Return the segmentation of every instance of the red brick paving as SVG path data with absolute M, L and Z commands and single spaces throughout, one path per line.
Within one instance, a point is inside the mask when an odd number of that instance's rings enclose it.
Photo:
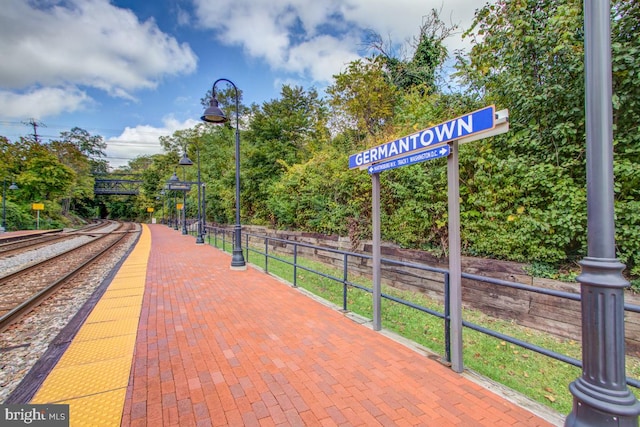
M 413 426 L 546 426 L 551 424 L 439 364 L 317 302 L 274 278 L 250 267 L 245 271 L 230 271 L 230 255 L 207 245 L 197 247 L 192 236 L 185 236 L 163 225 L 151 225 L 152 245 L 148 267 L 147 282 L 130 381 L 122 421 L 123 426 Z

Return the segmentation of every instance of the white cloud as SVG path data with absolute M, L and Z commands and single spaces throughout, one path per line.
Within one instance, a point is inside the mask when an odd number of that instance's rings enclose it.
M 288 69 L 294 71 L 303 72 L 307 67 L 311 78 L 315 81 L 324 82 L 330 81 L 333 75 L 343 71 L 344 66 L 353 60 L 357 59 L 358 55 L 349 50 L 349 46 L 353 46 L 357 44 L 354 40 L 339 40 L 334 37 L 325 35 L 313 38 L 313 39 L 295 46 L 291 47 L 286 63 Z M 314 64 L 310 68 L 309 64 Z M 345 43 L 347 41 L 352 43 Z
M 10 101 L 22 110 L 33 110 L 39 107 L 32 102 L 37 98 L 33 94 L 50 95 L 60 99 L 65 92 L 68 103 L 62 103 L 57 110 L 53 108 L 45 110 L 48 115 L 81 108 L 89 98 L 84 91 L 89 88 L 99 89 L 114 97 L 135 99 L 134 91 L 156 88 L 163 76 L 190 73 L 195 70 L 197 58 L 189 46 L 162 32 L 152 19 L 142 23 L 131 11 L 115 7 L 106 0 L 86 0 L 52 1 L 40 8 L 33 7 L 35 3 L 22 0 L 4 0 L 0 12 L 0 57 L 4 58 L 0 73 L 0 89 L 5 91 L 4 101 Z M 0 111 L 8 111 L 4 102 L 0 107 Z M 53 100 L 46 100 L 46 104 L 54 105 Z
M 106 152 L 109 163 L 111 167 L 115 168 L 126 165 L 128 161 L 140 156 L 164 153 L 159 141 L 159 136 L 168 136 L 179 130 L 191 128 L 200 122 L 193 119 L 188 119 L 181 123 L 172 116 L 168 116 L 163 119 L 163 127 L 155 127 L 148 125 L 139 125 L 135 127 L 126 127 L 122 133 L 118 136 L 106 139 L 107 147 Z
M 85 92 L 73 87 L 57 87 L 52 88 L 39 88 L 31 89 L 23 93 L 17 93 L 0 90 L 0 110 L 4 118 L 18 119 L 29 117 L 37 119 L 62 112 L 72 112 L 85 107 L 92 102 L 90 98 Z
M 459 36 L 471 23 L 476 9 L 482 6 L 480 2 L 474 7 L 469 6 L 469 0 L 428 0 L 424 1 L 408 0 L 327 0 L 323 1 L 295 0 L 193 0 L 197 19 L 201 27 L 214 31 L 219 41 L 225 44 L 241 46 L 248 56 L 264 60 L 273 70 L 293 74 L 325 84 L 348 63 L 360 55 L 363 30 L 372 30 L 397 45 L 401 45 L 416 36 L 425 16 L 430 15 L 432 9 L 441 10 L 440 17 L 448 25 L 459 25 L 461 29 L 456 36 L 446 42 L 449 51 L 465 47 Z

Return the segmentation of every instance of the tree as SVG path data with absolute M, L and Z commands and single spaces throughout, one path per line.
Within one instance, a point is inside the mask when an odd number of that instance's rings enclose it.
M 350 171 L 345 166 L 348 162 L 347 154 L 338 152 L 334 146 L 326 146 L 306 162 L 293 165 L 287 168 L 286 172 L 271 186 L 266 205 L 271 217 L 272 227 L 292 228 L 329 234 L 348 235 L 354 243 L 370 235 L 371 184 L 367 174 Z
M 368 47 L 374 51 L 375 55 L 381 58 L 385 65 L 385 70 L 390 82 L 402 91 L 418 88 L 428 93 L 435 91 L 437 87 L 437 72 L 448 57 L 448 52 L 443 42 L 456 30 L 456 26 L 448 26 L 439 18 L 439 11 L 432 9 L 430 14 L 424 17 L 417 36 L 413 38 L 410 46 L 413 53 L 409 58 L 398 57 L 393 53 L 393 49 L 384 43 L 381 36 L 373 32 L 369 34 Z
M 333 116 L 345 120 L 340 126 L 344 129 L 355 128 L 359 132 L 370 137 L 377 135 L 383 128 L 391 123 L 397 98 L 397 88 L 388 80 L 384 70 L 385 62 L 380 56 L 353 61 L 349 64 L 346 71 L 334 76 L 335 82 L 327 88 L 327 92 L 330 96 L 329 103 L 333 110 Z M 358 148 L 365 148 L 361 144 Z
M 248 146 L 242 167 L 243 173 L 243 203 L 248 215 L 258 220 L 267 221 L 269 217 L 265 204 L 269 194 L 269 188 L 283 173 L 291 165 L 305 162 L 321 147 L 328 142 L 327 113 L 315 89 L 306 91 L 300 87 L 291 87 L 286 85 L 281 88 L 281 99 L 267 101 L 261 106 L 253 105 L 251 111 L 251 121 L 248 130 L 243 137 L 244 145 Z
M 18 178 L 21 193 L 25 199 L 35 202 L 42 201 L 57 201 L 61 198 L 67 195 L 72 186 L 76 174 L 73 169 L 60 163 L 56 156 L 47 149 L 41 146 L 40 149 L 32 149 Z
M 614 166 L 617 227 L 616 237 L 620 259 L 628 266 L 631 275 L 640 276 L 640 176 L 637 172 L 640 161 L 640 133 L 637 128 L 640 121 L 640 41 L 638 36 L 640 29 L 640 4 L 632 0 L 619 0 L 612 3 L 612 60 L 613 82 L 614 132 Z
M 72 144 L 80 152 L 90 158 L 95 158 L 106 157 L 106 153 L 102 150 L 105 150 L 107 145 L 102 136 L 98 135 L 92 135 L 87 131 L 78 127 L 74 127 L 69 131 L 60 133 L 61 142 Z
M 61 202 L 63 210 L 63 214 L 68 214 L 73 202 L 87 199 L 89 200 L 93 199 L 94 185 L 94 179 L 92 175 L 90 159 L 78 149 L 78 145 L 64 141 L 51 141 L 48 145 L 49 150 L 55 155 L 60 163 L 68 167 L 74 171 L 74 180 L 69 187 L 69 192 Z

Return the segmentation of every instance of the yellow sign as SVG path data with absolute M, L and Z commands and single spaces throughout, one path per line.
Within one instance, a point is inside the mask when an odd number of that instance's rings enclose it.
M 182 203 L 178 203 L 176 206 L 176 207 L 178 210 L 182 210 L 183 209 L 183 205 Z
M 32 205 L 32 209 L 37 211 L 44 210 L 44 204 L 42 203 L 33 203 Z
M 154 212 L 154 208 L 152 207 L 147 207 L 147 212 L 152 213 L 150 212 Z

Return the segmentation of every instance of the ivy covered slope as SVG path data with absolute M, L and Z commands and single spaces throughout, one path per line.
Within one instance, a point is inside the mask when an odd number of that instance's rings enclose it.
M 376 34 L 368 34 L 368 56 L 347 65 L 333 80 L 322 97 L 317 90 L 283 85 L 279 97 L 259 105 L 243 106 L 241 92 L 238 118 L 241 142 L 241 222 L 348 236 L 354 241 L 371 236 L 371 179 L 365 171 L 348 170 L 348 156 L 491 104 L 510 111 L 510 132 L 460 146 L 460 185 L 463 252 L 471 255 L 520 261 L 548 267 L 570 266 L 586 255 L 586 202 L 583 4 L 577 0 L 499 0 L 478 10 L 473 25 L 464 35 L 472 47 L 469 52 L 447 53 L 444 42 L 457 29 L 446 26 L 435 11 L 427 15 L 413 40 L 400 47 Z M 144 182 L 140 196 L 131 199 L 120 196 L 91 200 L 81 171 L 62 156 L 55 160 L 67 167 L 45 177 L 54 180 L 38 193 L 55 201 L 82 215 L 94 208 L 100 215 L 139 220 L 149 217 L 146 208 L 153 205 L 158 216 L 178 195 L 162 191 L 185 149 L 192 160 L 200 153 L 202 179 L 206 186 L 206 221 L 227 224 L 234 223 L 235 192 L 234 143 L 236 115 L 234 91 L 226 89 L 216 92 L 219 103 L 232 120 L 222 127 L 204 123 L 160 139 L 166 153 L 138 158 L 116 172 L 140 173 Z M 619 258 L 627 265 L 626 276 L 640 284 L 640 37 L 640 3 L 633 0 L 612 0 L 612 31 L 616 237 Z M 443 256 L 447 251 L 446 160 L 438 159 L 381 173 L 383 238 L 405 247 L 424 249 Z M 46 166 L 2 160 L 0 168 L 18 179 L 17 185 L 36 192 L 35 172 L 44 170 Z M 197 216 L 197 191 L 188 193 L 187 215 Z M 197 167 L 178 169 L 179 178 L 196 181 Z M 55 163 L 54 158 L 35 149 L 20 154 Z M 20 145 L 4 141 L 2 156 Z M 211 94 L 202 97 L 204 107 Z

